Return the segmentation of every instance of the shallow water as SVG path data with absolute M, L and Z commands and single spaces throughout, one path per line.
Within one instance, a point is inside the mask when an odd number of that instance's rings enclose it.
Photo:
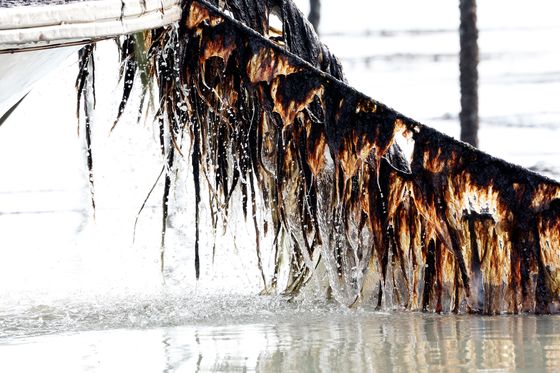
M 503 371 L 516 370 L 539 371 L 560 369 L 560 316 L 498 316 L 492 317 L 439 315 L 403 312 L 382 313 L 371 310 L 351 311 L 327 304 L 290 303 L 282 299 L 266 297 L 195 298 L 135 301 L 108 309 L 82 305 L 65 305 L 36 307 L 18 313 L 17 317 L 2 316 L 11 324 L 0 338 L 0 371 L 19 372 L 44 371 L 69 372 L 86 371 L 107 372 L 125 371 L 144 372 L 241 372 L 262 371 L 271 372 L 360 371 Z

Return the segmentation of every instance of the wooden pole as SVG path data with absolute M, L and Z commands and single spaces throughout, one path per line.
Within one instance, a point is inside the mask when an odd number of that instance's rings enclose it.
M 477 19 L 477 11 L 476 0 L 460 0 L 460 73 L 461 107 L 460 117 L 461 129 L 461 140 L 470 144 L 476 147 L 478 146 L 478 130 L 479 126 L 478 105 L 478 65 L 479 57 Z
M 308 19 L 313 26 L 316 33 L 319 34 L 319 28 L 321 12 L 321 0 L 310 0 L 310 12 L 308 18 Z

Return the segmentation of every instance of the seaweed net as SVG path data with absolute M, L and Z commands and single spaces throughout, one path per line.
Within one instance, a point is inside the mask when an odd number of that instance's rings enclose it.
M 219 224 L 218 214 L 227 215 L 234 193 L 240 193 L 245 219 L 252 220 L 256 235 L 255 244 L 265 290 L 295 295 L 312 281 L 340 303 L 354 307 L 367 302 L 382 307 L 443 312 L 515 313 L 524 312 L 550 313 L 558 310 L 560 290 L 560 183 L 500 160 L 423 125 L 352 89 L 345 82 L 339 62 L 316 37 L 310 24 L 289 0 L 188 0 L 183 2 L 183 15 L 179 25 L 128 36 L 122 45 L 124 88 L 119 117 L 127 103 L 135 76 L 140 75 L 145 88 L 155 82 L 159 94 L 158 117 L 161 150 L 166 160 L 162 231 L 162 267 L 170 190 L 174 187 L 172 173 L 178 162 L 189 161 L 194 182 L 196 210 L 195 271 L 198 279 L 200 269 L 199 220 L 202 184 L 210 190 L 208 201 L 214 212 L 213 225 Z M 276 264 L 270 279 L 262 269 L 261 257 L 264 249 L 274 253 Z M 287 270 L 289 280 L 279 288 L 278 273 Z M 273 235 L 272 245 L 263 248 L 262 236 Z M 259 208 L 264 209 L 264 221 L 255 219 Z

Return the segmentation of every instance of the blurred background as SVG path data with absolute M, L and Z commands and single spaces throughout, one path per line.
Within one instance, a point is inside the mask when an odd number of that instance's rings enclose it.
M 406 115 L 457 138 L 460 132 L 459 118 L 460 106 L 459 71 L 459 0 L 427 0 L 423 1 L 401 0 L 386 1 L 376 0 L 321 0 L 319 32 L 323 41 L 341 59 L 350 85 Z M 481 149 L 494 155 L 557 179 L 560 178 L 560 38 L 560 2 L 552 0 L 494 0 L 477 2 L 479 37 L 479 110 L 480 120 L 479 145 Z M 295 1 L 305 14 L 309 13 L 309 0 Z

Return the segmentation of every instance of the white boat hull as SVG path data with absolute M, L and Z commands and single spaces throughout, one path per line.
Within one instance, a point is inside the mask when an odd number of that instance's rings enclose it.
M 75 52 L 85 43 L 164 26 L 178 21 L 181 15 L 180 0 L 96 0 L 86 1 L 55 5 L 4 7 L 0 4 L 0 117 L 24 96 L 40 78 Z
M 77 46 L 70 46 L 53 49 L 48 49 L 28 51 L 24 53 L 4 54 L 0 54 L 0 117 L 21 99 L 26 94 L 30 91 L 34 84 L 42 78 L 45 74 L 58 66 L 79 49 Z
M 178 21 L 181 14 L 179 0 L 126 0 L 122 1 L 110 0 L 94 0 L 58 5 L 34 6 L 24 6 L 12 8 L 0 8 L 0 53 L 17 52 L 28 49 L 33 49 L 49 47 L 107 38 L 163 26 Z

